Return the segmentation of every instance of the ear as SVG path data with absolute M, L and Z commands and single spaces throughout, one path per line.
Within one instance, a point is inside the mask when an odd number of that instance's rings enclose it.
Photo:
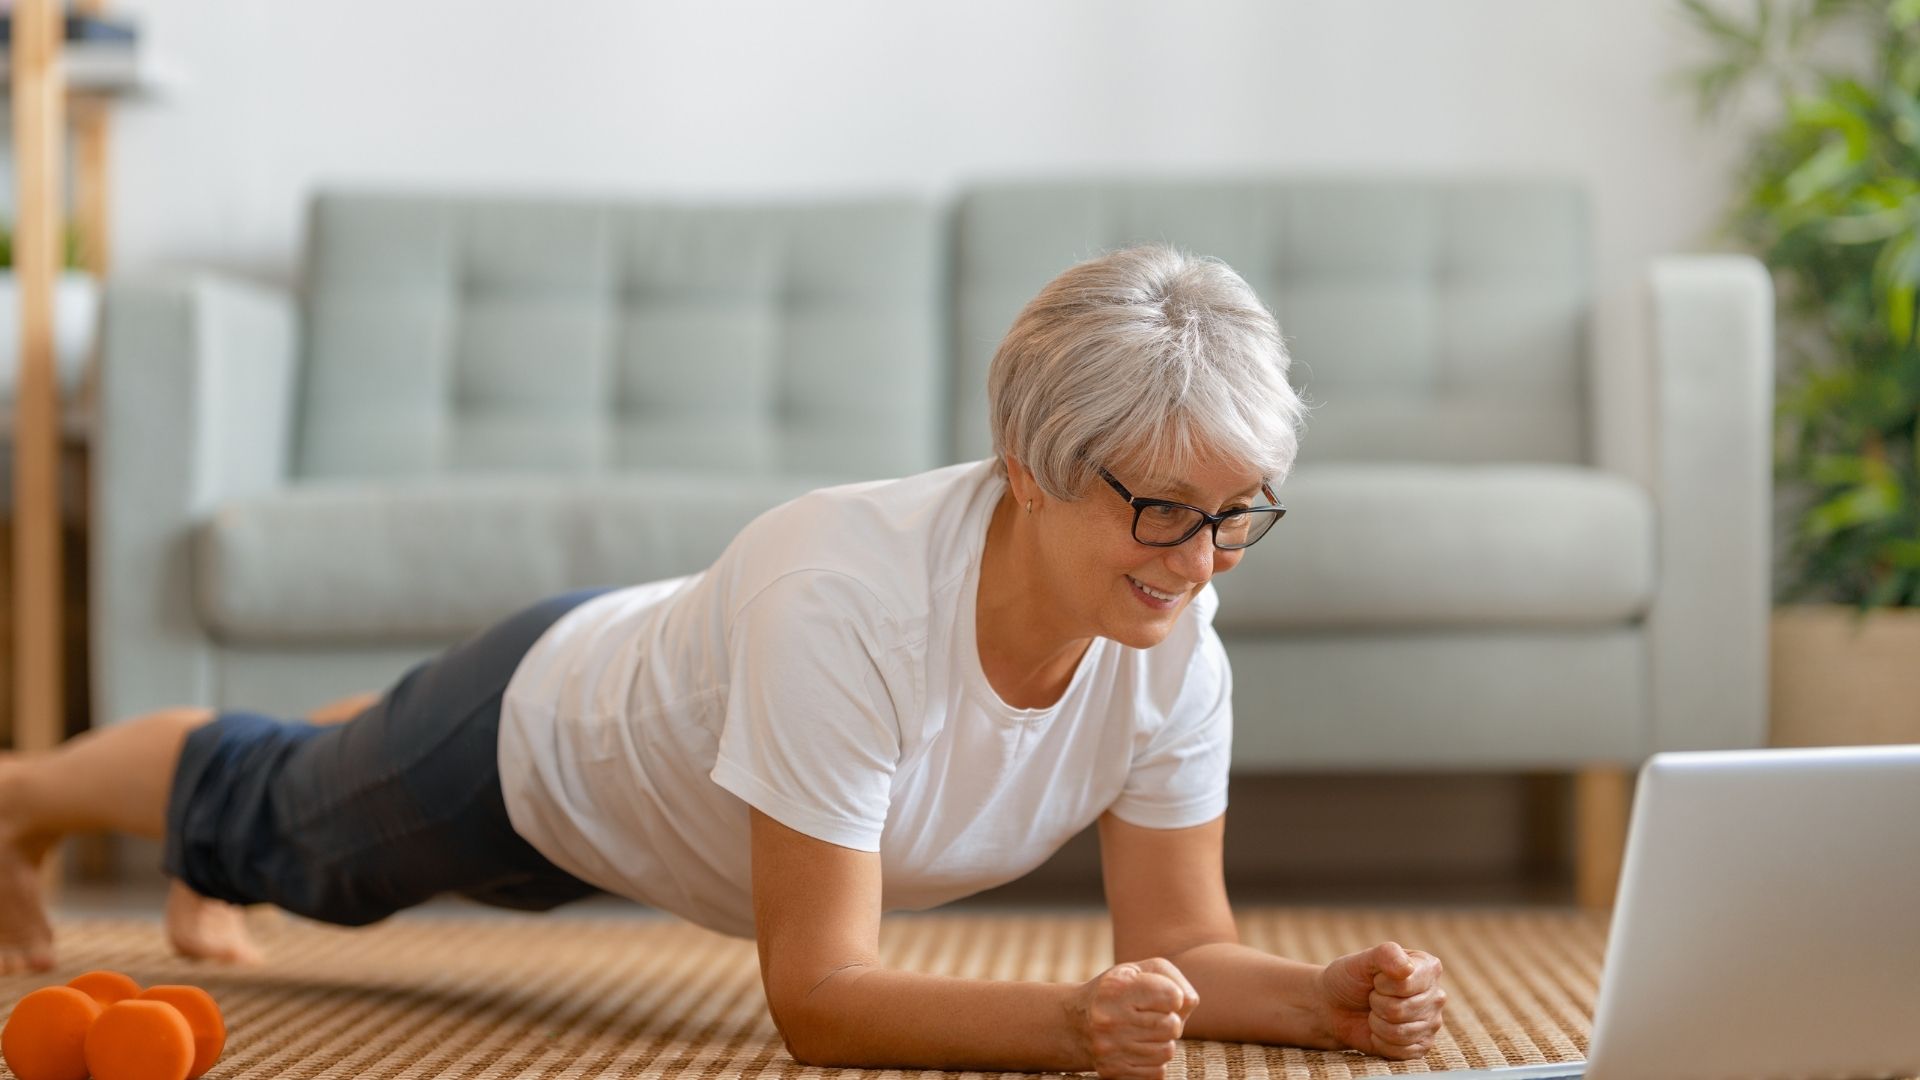
M 1003 455 L 1007 470 L 1009 487 L 1017 505 L 1025 505 L 1028 500 L 1043 501 L 1045 497 L 1032 473 L 1024 464 L 1010 454 Z

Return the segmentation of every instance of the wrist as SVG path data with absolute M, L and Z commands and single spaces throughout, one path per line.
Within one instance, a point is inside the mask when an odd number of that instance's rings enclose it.
M 1300 1036 L 1299 1045 L 1309 1048 L 1327 1050 L 1343 1050 L 1349 1047 L 1339 1038 L 1334 1020 L 1334 1008 L 1322 986 L 1323 967 L 1315 965 L 1303 983 L 1303 992 L 1290 1003 L 1294 1011 L 1289 1024 Z
M 1059 1049 L 1068 1063 L 1064 1071 L 1084 1072 L 1094 1070 L 1094 1060 L 1089 1029 L 1089 1005 L 1086 985 L 1072 986 L 1061 1001 L 1062 1033 Z

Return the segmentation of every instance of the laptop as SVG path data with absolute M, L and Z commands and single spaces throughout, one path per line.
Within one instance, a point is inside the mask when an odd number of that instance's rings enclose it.
M 1663 753 L 1650 757 L 1640 774 L 1586 1062 L 1444 1071 L 1432 1075 L 1510 1080 L 1691 1080 L 1920 1076 L 1920 745 Z

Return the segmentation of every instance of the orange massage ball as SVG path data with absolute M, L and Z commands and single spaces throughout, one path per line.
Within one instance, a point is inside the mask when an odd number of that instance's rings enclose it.
M 89 1032 L 103 1010 L 100 1004 L 89 995 L 71 987 L 45 987 L 24 996 L 13 1009 L 0 1036 L 0 1055 L 19 1080 L 85 1080 L 89 1072 L 84 1050 Z
M 188 985 L 156 985 L 139 994 L 139 999 L 163 1001 L 177 1009 L 189 1023 L 194 1039 L 194 1058 L 186 1080 L 194 1080 L 210 1070 L 222 1052 L 226 1038 L 226 1031 L 221 1011 L 210 994 L 200 987 Z
M 123 973 L 107 970 L 95 970 L 77 976 L 65 985 L 90 995 L 104 1008 L 139 995 L 142 990 L 137 982 Z
M 179 1009 L 162 1000 L 130 999 L 113 1005 L 102 1011 L 85 1038 L 85 1063 L 95 1080 L 186 1080 L 195 1061 L 195 1033 Z

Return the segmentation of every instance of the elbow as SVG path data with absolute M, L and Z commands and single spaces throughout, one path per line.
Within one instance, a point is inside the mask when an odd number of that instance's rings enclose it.
M 775 1026 L 789 1055 L 800 1065 L 811 1067 L 839 1067 L 843 1065 L 834 1051 L 830 1029 L 816 1018 L 800 1015 L 800 1011 L 790 1007 L 786 1009 L 772 1009 Z
M 847 1021 L 854 1004 L 836 992 L 854 980 L 847 977 L 864 969 L 864 965 L 850 965 L 836 970 L 804 987 L 782 987 L 789 992 L 770 994 L 768 1004 L 776 1028 L 789 1055 L 802 1065 L 814 1067 L 858 1067 L 863 1064 L 857 1047 L 850 1042 Z
M 816 1068 L 836 1068 L 841 1067 L 829 1054 L 817 1053 L 813 1044 L 803 1042 L 783 1033 L 783 1042 L 790 1057 L 800 1066 Z
M 774 1025 L 787 1052 L 798 1064 L 809 1066 L 820 1065 L 814 1058 L 815 1047 L 812 1033 L 795 1014 L 791 1006 L 784 1006 L 770 999 L 768 1004 Z

